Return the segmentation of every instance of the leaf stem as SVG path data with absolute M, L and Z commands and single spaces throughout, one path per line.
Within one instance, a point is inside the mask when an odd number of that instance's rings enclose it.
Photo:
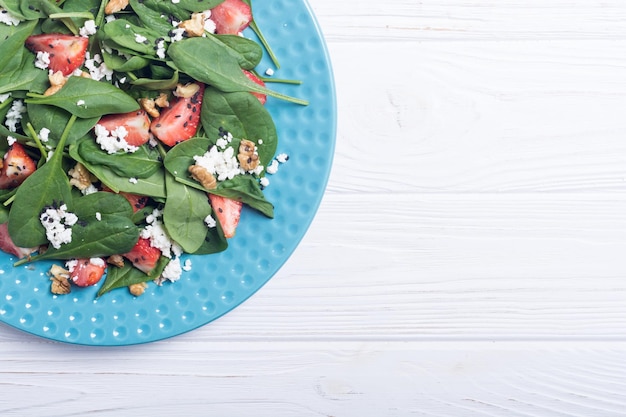
M 48 156 L 48 154 L 43 145 L 41 142 L 39 135 L 37 134 L 32 125 L 29 121 L 27 124 L 27 128 L 29 135 L 34 141 L 41 154 L 40 164 L 47 160 Z

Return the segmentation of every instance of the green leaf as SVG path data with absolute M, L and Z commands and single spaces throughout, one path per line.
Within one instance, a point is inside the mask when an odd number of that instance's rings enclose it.
M 196 251 L 203 243 L 207 234 L 207 227 L 204 220 L 212 211 L 206 192 L 187 186 L 175 180 L 173 176 L 166 174 L 166 181 L 167 199 L 163 211 L 163 223 L 170 237 L 182 247 L 185 252 L 192 253 Z
M 55 147 L 63 132 L 63 130 L 71 118 L 71 114 L 59 107 L 29 103 L 27 106 L 28 115 L 31 123 L 38 133 L 43 128 L 47 128 L 50 130 L 49 141 L 47 145 Z M 66 144 L 71 144 L 77 141 L 88 133 L 95 125 L 98 121 L 100 117 L 92 117 L 94 118 L 77 119 L 69 133 Z
M 139 109 L 139 105 L 136 100 L 118 88 L 110 84 L 83 77 L 70 77 L 62 88 L 54 94 L 49 96 L 32 96 L 24 101 L 28 103 L 39 104 L 47 104 L 59 107 L 80 118 L 90 118 L 102 116 L 106 114 L 123 113 L 134 111 Z
M 247 175 L 239 175 L 232 179 L 223 181 L 218 183 L 218 187 L 210 192 L 217 195 L 241 201 L 245 204 L 270 218 L 274 218 L 274 207 L 265 197 L 260 187 L 259 183 L 254 177 Z
M 110 46 L 114 48 L 118 46 L 127 51 L 132 51 L 147 57 L 157 58 L 155 48 L 157 40 L 161 35 L 157 32 L 149 28 L 133 24 L 130 20 L 121 18 L 105 24 L 103 28 L 103 33 L 102 40 Z M 137 35 L 146 39 L 138 43 Z
M 125 262 L 123 267 L 119 267 L 109 266 L 103 283 L 97 293 L 97 298 L 115 289 L 127 287 L 134 284 L 151 281 L 160 275 L 170 259 L 162 256 L 159 260 L 157 265 L 150 276 L 136 268 L 129 262 Z
M 5 57 L 14 57 L 24 47 L 24 43 L 28 36 L 32 34 L 37 22 L 35 20 L 21 23 L 17 26 L 12 26 L 4 24 L 0 25 L 0 38 L 2 41 L 0 44 L 0 56 L 3 57 L 0 61 L 0 73 L 5 69 L 11 60 Z
M 98 165 L 92 164 L 84 159 L 78 151 L 78 147 L 75 144 L 69 147 L 69 153 L 72 158 L 83 165 L 106 186 L 116 193 L 120 191 L 149 196 L 155 198 L 166 198 L 164 174 L 165 170 L 161 167 L 147 178 L 137 178 L 137 181 L 131 181 L 129 177 L 121 176 L 117 175 L 113 170 L 103 165 Z
M 246 91 L 257 92 L 299 104 L 308 104 L 305 100 L 297 99 L 261 86 L 250 80 L 243 72 L 236 57 L 219 43 L 203 37 L 193 37 L 171 44 L 168 50 L 168 54 L 177 68 L 194 79 L 213 86 L 218 89 L 225 92 Z M 197 59 L 201 56 L 205 59 Z
M 233 55 L 241 68 L 250 70 L 256 67 L 260 62 L 263 55 L 263 51 L 259 44 L 247 38 L 236 35 L 217 35 L 207 34 L 207 39 L 223 44 L 222 47 Z
M 77 151 L 83 160 L 89 163 L 90 166 L 95 165 L 99 165 L 107 167 L 119 176 L 129 178 L 148 178 L 160 169 L 162 165 L 160 155 L 157 150 L 146 145 L 140 146 L 138 150 L 132 153 L 127 153 L 123 152 L 110 154 L 100 148 L 93 139 L 87 137 L 77 144 Z
M 255 96 L 246 92 L 224 93 L 214 88 L 205 89 L 201 113 L 201 121 L 206 135 L 210 138 L 217 138 L 221 129 L 228 131 L 236 138 L 244 138 L 256 143 L 261 165 L 266 166 L 270 163 L 277 149 L 278 138 L 275 125 L 271 116 L 267 110 Z M 262 138 L 262 144 L 258 143 Z
M 40 255 L 35 256 L 32 260 L 53 259 L 63 259 L 101 257 L 128 252 L 133 248 L 139 237 L 140 229 L 132 222 L 131 217 L 133 213 L 132 208 L 126 198 L 118 194 L 107 192 L 97 192 L 73 199 L 70 210 L 80 219 L 72 228 L 72 241 L 57 248 L 49 247 L 47 251 Z

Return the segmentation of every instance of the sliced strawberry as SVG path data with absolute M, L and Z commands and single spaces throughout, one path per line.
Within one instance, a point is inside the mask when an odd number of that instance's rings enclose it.
M 230 34 L 237 35 L 247 27 L 252 20 L 252 12 L 250 6 L 241 0 L 226 0 L 211 10 L 211 19 L 215 22 L 217 34 Z
M 32 35 L 27 38 L 24 45 L 33 52 L 44 52 L 49 54 L 50 61 L 48 68 L 54 72 L 61 71 L 64 76 L 68 76 L 76 69 L 83 65 L 89 41 L 86 37 L 68 35 L 64 34 L 55 33 L 51 34 L 46 34 Z
M 0 224 L 0 249 L 7 253 L 12 254 L 16 256 L 20 259 L 31 254 L 38 249 L 36 248 L 24 248 L 16 246 L 13 242 L 8 232 L 8 223 Z
M 36 165 L 34 161 L 26 152 L 24 148 L 20 143 L 17 142 L 12 145 L 4 156 L 2 167 L 0 170 L 0 189 L 14 188 L 18 186 L 30 175 L 35 171 Z
M 70 279 L 76 286 L 85 287 L 93 285 L 100 281 L 106 270 L 106 262 L 101 258 L 80 258 L 82 259 L 77 259 L 69 263 L 70 269 Z
M 150 240 L 145 238 L 140 237 L 139 239 L 131 251 L 121 255 L 129 260 L 133 265 L 135 267 L 149 275 L 157 265 L 162 252 L 157 248 L 150 245 Z
M 239 222 L 243 205 L 241 201 L 236 200 L 220 196 L 213 194 L 209 194 L 209 199 L 214 212 L 217 217 L 226 238 L 232 238 L 234 235 Z
M 147 203 L 149 198 L 146 196 L 125 192 L 118 193 L 123 196 L 128 200 L 131 205 L 134 213 L 141 209 L 145 207 Z
M 249 71 L 245 70 L 243 70 L 244 73 L 250 80 L 263 87 L 265 87 L 265 83 L 258 77 L 253 73 Z M 251 92 L 251 94 L 252 94 L 258 98 L 261 103 L 261 104 L 265 104 L 267 99 L 266 95 L 261 93 Z
M 205 87 L 204 84 L 196 84 L 200 87 L 194 94 L 189 97 L 176 97 L 170 101 L 169 107 L 162 109 L 160 116 L 152 120 L 150 130 L 155 137 L 168 146 L 173 146 L 177 143 L 189 139 L 195 135 L 200 121 L 201 106 Z
M 124 138 L 129 145 L 134 146 L 140 146 L 148 142 L 150 138 L 150 120 L 146 112 L 142 110 L 119 114 L 110 114 L 102 117 L 98 123 L 108 130 L 109 132 L 115 130 L 116 128 L 123 127 L 128 133 L 126 137 Z

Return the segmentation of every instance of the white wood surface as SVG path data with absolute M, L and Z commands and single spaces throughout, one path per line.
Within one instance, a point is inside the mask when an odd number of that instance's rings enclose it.
M 0 416 L 142 415 L 151 416 L 428 416 L 603 417 L 626 416 L 626 51 L 626 2 L 619 0 L 397 0 L 388 2 L 309 0 L 328 42 L 337 84 L 339 116 L 336 156 L 328 189 L 317 216 L 302 243 L 281 271 L 247 303 L 208 326 L 166 341 L 122 348 L 91 348 L 48 342 L 0 324 Z

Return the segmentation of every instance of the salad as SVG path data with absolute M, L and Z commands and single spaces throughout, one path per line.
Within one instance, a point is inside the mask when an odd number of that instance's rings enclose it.
M 65 295 L 75 288 L 99 284 L 98 296 L 117 288 L 128 288 L 135 297 L 142 294 L 149 282 L 177 281 L 190 262 L 180 263 L 182 253 L 202 255 L 224 251 L 235 233 L 244 205 L 271 218 L 274 207 L 263 194 L 268 178 L 289 156 L 278 153 L 278 136 L 271 116 L 264 105 L 268 96 L 305 106 L 308 102 L 274 91 L 265 85 L 270 81 L 298 84 L 294 81 L 271 79 L 255 71 L 266 52 L 278 68 L 279 64 L 255 22 L 249 0 L 64 0 L 0 0 L 0 170 L 0 249 L 19 258 L 14 266 L 51 259 L 51 292 Z M 259 42 L 244 37 L 241 32 L 248 27 L 257 35 Z

